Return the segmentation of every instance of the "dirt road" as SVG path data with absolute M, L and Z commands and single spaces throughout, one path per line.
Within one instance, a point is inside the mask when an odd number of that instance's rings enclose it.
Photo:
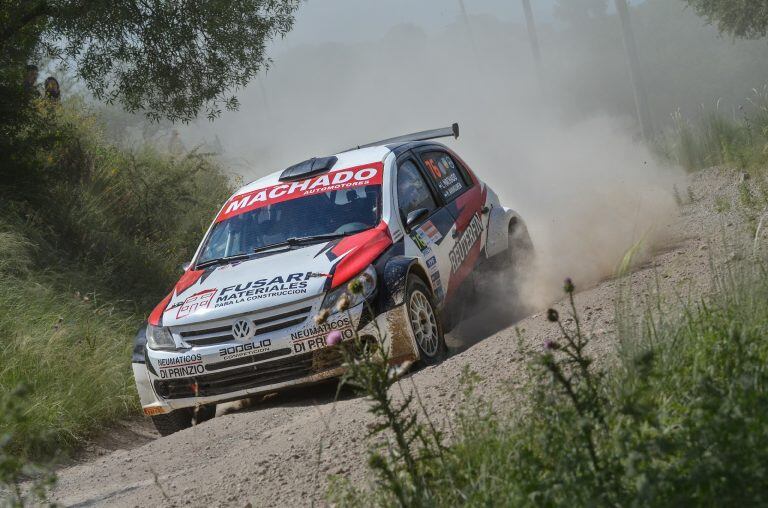
M 152 439 L 152 431 L 137 423 L 131 431 L 118 432 L 124 437 L 104 446 L 120 448 L 98 457 L 94 451 L 87 461 L 61 470 L 53 499 L 67 506 L 109 505 L 114 506 L 300 506 L 323 501 L 329 474 L 344 475 L 358 481 L 366 481 L 366 424 L 370 422 L 365 399 L 348 397 L 334 402 L 335 391 L 331 385 L 278 396 L 255 406 L 219 416 L 209 422 L 162 439 Z M 448 339 L 454 354 L 442 364 L 415 372 L 400 382 L 404 391 L 416 386 L 429 413 L 440 422 L 450 418 L 458 403 L 459 375 L 467 364 L 483 377 L 479 390 L 489 399 L 514 401 L 515 389 L 525 378 L 525 360 L 518 351 L 515 327 L 522 329 L 526 341 L 536 348 L 557 335 L 555 328 L 543 317 L 542 309 L 522 319 L 498 308 L 475 315 Z M 697 294 L 707 289 L 712 236 L 739 223 L 735 212 L 715 213 L 715 199 L 737 199 L 738 174 L 710 169 L 695 176 L 688 193 L 695 199 L 682 207 L 678 218 L 659 226 L 661 242 L 632 277 L 638 295 L 658 281 L 667 294 Z M 613 333 L 614 300 L 619 283 L 613 280 L 593 281 L 590 288 L 577 279 L 581 291 L 576 300 L 588 327 L 594 332 L 594 348 L 598 355 L 608 357 L 615 348 Z

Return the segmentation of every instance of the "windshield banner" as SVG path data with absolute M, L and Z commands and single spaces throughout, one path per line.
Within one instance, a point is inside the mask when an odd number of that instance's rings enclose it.
M 259 189 L 235 196 L 228 201 L 215 221 L 220 222 L 243 213 L 269 205 L 310 195 L 370 185 L 382 185 L 383 163 L 377 163 L 333 171 L 304 180 L 283 183 L 269 187 Z

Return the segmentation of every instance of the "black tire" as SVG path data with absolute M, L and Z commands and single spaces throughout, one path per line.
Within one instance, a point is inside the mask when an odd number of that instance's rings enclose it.
M 533 243 L 526 227 L 522 222 L 515 221 L 510 224 L 507 233 L 507 250 L 503 255 L 501 265 L 501 269 L 508 278 L 507 281 L 512 283 L 513 287 L 517 288 L 520 284 L 520 280 L 533 264 L 534 252 Z
M 190 427 L 192 426 L 192 409 L 190 408 L 175 410 L 169 413 L 151 416 L 152 420 L 155 427 L 161 436 L 167 436 Z
M 447 351 L 442 325 L 436 310 L 434 299 L 431 291 L 421 278 L 412 274 L 408 276 L 406 298 L 405 303 L 411 329 L 414 334 L 419 351 L 421 365 L 435 365 L 445 358 Z
M 205 405 L 199 406 L 193 412 L 195 424 L 200 424 L 206 421 L 210 420 L 214 418 L 216 413 L 216 404 L 209 404 Z
M 216 408 L 216 404 L 209 404 L 200 406 L 196 408 L 186 408 L 177 410 L 164 414 L 152 416 L 152 420 L 155 427 L 161 436 L 166 436 L 193 426 L 193 424 L 197 425 L 211 419 L 215 416 Z

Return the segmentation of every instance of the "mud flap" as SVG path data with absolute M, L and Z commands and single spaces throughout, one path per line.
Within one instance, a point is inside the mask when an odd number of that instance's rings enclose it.
M 390 354 L 391 363 L 401 363 L 407 361 L 417 361 L 419 357 L 418 348 L 409 323 L 405 302 L 407 291 L 407 279 L 412 266 L 417 263 L 416 259 L 403 256 L 394 256 L 385 264 L 382 287 L 383 291 L 382 298 L 383 312 L 380 317 L 384 322 L 379 324 L 389 337 L 391 347 Z

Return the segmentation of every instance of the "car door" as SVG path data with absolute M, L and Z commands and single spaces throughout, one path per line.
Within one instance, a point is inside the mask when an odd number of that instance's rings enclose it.
M 454 223 L 454 216 L 438 200 L 434 190 L 426 178 L 423 170 L 414 157 L 409 154 L 398 160 L 397 177 L 397 196 L 400 219 L 405 233 L 405 255 L 421 258 L 425 264 L 432 282 L 437 305 L 441 305 L 445 297 L 445 289 L 449 283 L 450 265 L 449 253 L 452 243 L 447 241 Z M 405 231 L 406 219 L 409 213 L 424 207 L 429 212 L 421 221 L 413 225 L 410 231 Z
M 446 247 L 449 264 L 446 291 L 449 298 L 472 272 L 482 257 L 482 248 L 485 243 L 486 231 L 483 213 L 485 202 L 485 194 L 479 182 L 473 180 L 469 174 L 457 160 L 447 151 L 439 147 L 425 147 L 414 151 L 418 161 L 422 164 L 431 186 L 435 189 L 438 200 L 451 215 L 454 225 L 449 238 L 446 242 Z

